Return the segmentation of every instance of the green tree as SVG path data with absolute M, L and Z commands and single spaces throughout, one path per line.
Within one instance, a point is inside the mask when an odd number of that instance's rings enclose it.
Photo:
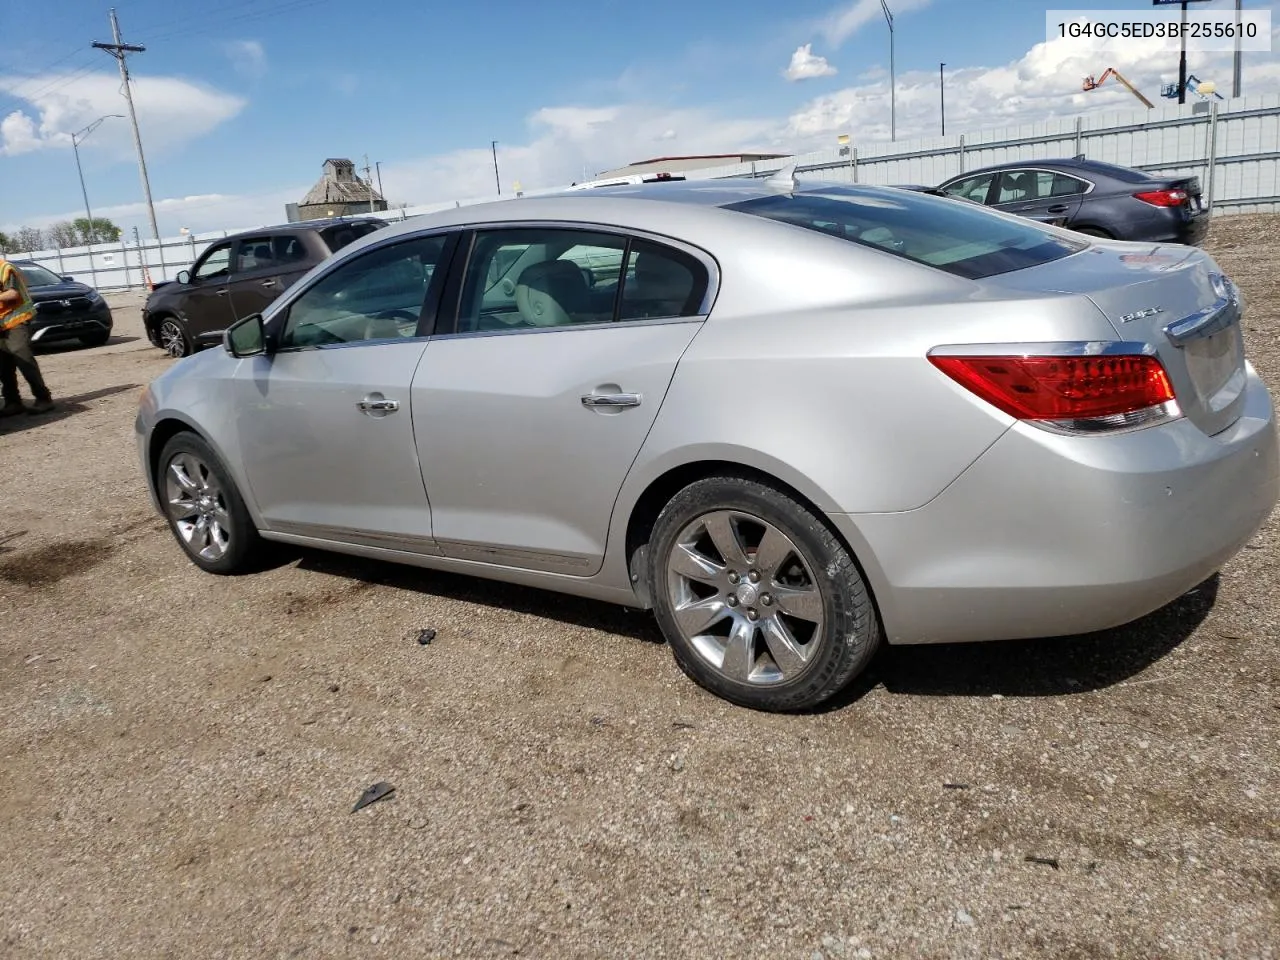
M 91 223 L 87 218 L 78 218 L 73 221 L 73 225 L 78 234 L 82 243 L 89 243 L 112 242 L 119 240 L 122 232 L 120 228 L 107 218 L 94 217 Z
M 12 250 L 13 246 L 7 234 L 0 232 L 0 253 L 6 253 Z
M 60 249 L 79 246 L 82 242 L 80 235 L 76 228 L 71 221 L 62 221 L 52 224 L 46 231 L 46 236 L 53 246 Z

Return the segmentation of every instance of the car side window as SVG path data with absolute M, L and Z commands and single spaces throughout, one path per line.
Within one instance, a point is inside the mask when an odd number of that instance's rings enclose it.
M 283 235 L 272 238 L 272 252 L 276 261 L 282 266 L 304 262 L 308 256 L 307 250 L 301 238 L 295 235 Z
M 985 204 L 995 174 L 985 174 L 964 179 L 943 188 L 946 194 Z
M 709 281 L 706 269 L 696 258 L 685 252 L 645 240 L 635 240 L 630 244 L 618 319 L 627 320 L 694 316 L 699 314 Z
M 1071 196 L 1083 194 L 1088 190 L 1088 184 L 1074 177 L 1056 172 L 1053 177 L 1050 195 L 1054 197 Z
M 515 228 L 477 232 L 464 277 L 457 326 L 458 333 L 537 328 L 611 322 L 615 315 L 627 238 L 611 234 L 551 228 Z
M 1052 175 L 1041 174 L 1034 171 L 1006 171 L 1001 174 L 996 200 L 996 204 L 1036 200 L 1048 194 L 1048 182 L 1044 183 L 1041 191 L 1041 178 L 1047 176 L 1050 181 Z
M 434 280 L 442 281 L 445 271 L 439 268 L 448 240 L 446 234 L 412 239 L 361 253 L 323 277 L 291 303 L 280 342 L 282 349 L 412 337 L 416 336 L 421 314 Z
M 211 248 L 200 265 L 194 271 L 192 276 L 196 279 L 204 280 L 227 274 L 229 271 L 231 255 L 231 243 L 224 243 Z
M 238 243 L 235 262 L 232 273 L 239 274 L 271 267 L 277 265 L 277 259 L 273 251 L 271 237 L 245 238 Z

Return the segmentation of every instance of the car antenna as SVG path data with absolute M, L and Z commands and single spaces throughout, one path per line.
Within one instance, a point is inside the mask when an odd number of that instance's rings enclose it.
M 789 193 L 793 193 L 797 185 L 796 174 L 796 164 L 792 163 L 785 166 L 769 177 L 765 182 L 768 187 Z

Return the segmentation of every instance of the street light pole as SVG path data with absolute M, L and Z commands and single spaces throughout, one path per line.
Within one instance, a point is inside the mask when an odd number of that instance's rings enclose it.
M 1241 72 L 1242 63 L 1241 52 L 1242 48 L 1240 27 L 1242 20 L 1242 0 L 1236 0 L 1235 6 L 1236 18 L 1236 32 L 1233 59 L 1233 98 L 1239 98 L 1241 94 Z
M 894 26 L 892 14 L 885 0 L 880 0 L 883 12 L 887 22 L 890 36 L 891 107 L 891 140 L 896 142 L 896 89 L 894 55 Z
M 106 115 L 99 118 L 81 130 L 71 134 L 73 149 L 86 212 L 86 244 L 93 243 L 94 226 L 78 151 L 78 145 L 92 133 L 101 123 L 110 118 L 123 118 L 123 115 Z
M 495 181 L 497 189 L 498 195 L 501 196 L 501 189 L 498 166 L 498 162 L 496 154 L 496 140 L 490 142 L 491 144 L 495 176 Z

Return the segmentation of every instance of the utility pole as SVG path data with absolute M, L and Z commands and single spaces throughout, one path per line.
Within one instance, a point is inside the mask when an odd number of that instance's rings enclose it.
M 374 164 L 376 172 L 378 185 L 378 191 L 385 201 L 385 194 L 383 191 L 380 169 L 381 163 L 382 162 L 378 161 Z
M 1236 33 L 1234 46 L 1233 67 L 1233 98 L 1241 97 L 1241 79 L 1242 67 L 1241 40 L 1242 4 L 1243 0 L 1236 0 L 1235 6 L 1236 16 Z
M 495 179 L 498 195 L 501 196 L 501 188 L 498 167 L 498 162 L 496 154 L 496 141 L 491 141 L 491 145 L 495 175 Z
M 1188 9 L 1187 0 L 1182 0 L 1181 7 L 1181 48 L 1179 66 L 1179 77 L 1178 100 L 1180 105 L 1186 103 L 1186 87 L 1187 69 L 1186 46 L 1186 35 L 1187 13 Z
M 133 101 L 127 64 L 127 54 L 145 52 L 146 46 L 123 44 L 115 8 L 110 9 L 110 19 L 114 41 L 110 44 L 98 42 L 91 43 L 92 47 L 106 51 L 117 59 L 132 126 L 140 173 L 150 224 L 154 238 L 159 242 L 160 238 L 148 177 L 140 133 Z
M 940 79 L 940 96 L 941 118 L 941 135 L 945 138 L 945 79 L 943 69 L 945 66 L 945 62 L 941 62 L 939 71 Z
M 373 186 L 372 173 L 367 152 L 364 156 L 365 162 L 364 170 L 366 174 L 366 182 L 368 190 L 370 194 L 369 203 L 369 212 L 375 212 L 375 202 Z

